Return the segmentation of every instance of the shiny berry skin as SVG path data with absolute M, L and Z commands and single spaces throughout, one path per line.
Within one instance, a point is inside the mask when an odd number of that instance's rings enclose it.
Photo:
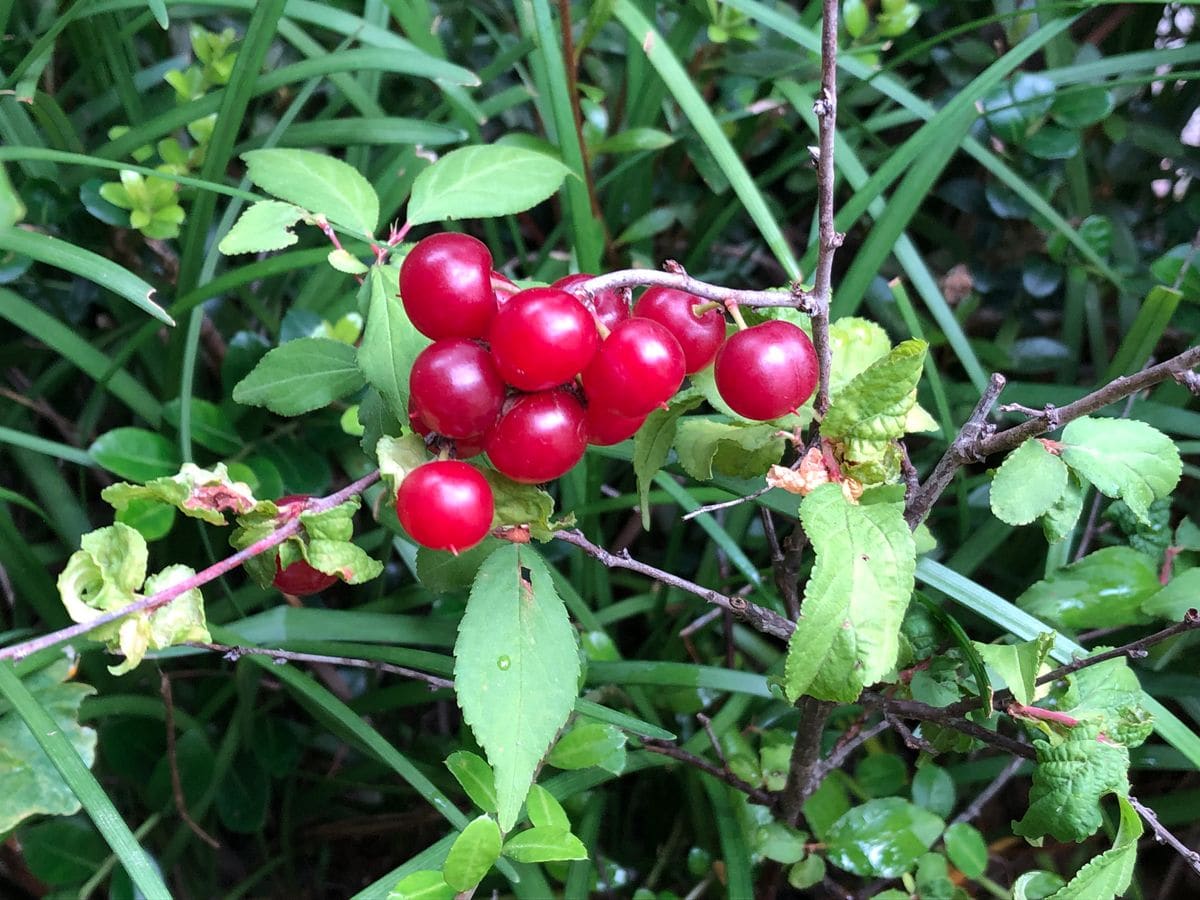
M 501 273 L 496 271 L 491 271 L 491 281 L 497 304 L 501 306 L 521 290 L 518 285 L 506 276 Z
M 423 239 L 408 253 L 401 265 L 399 280 L 400 295 L 406 312 L 414 327 L 423 334 L 435 340 L 446 338 L 482 338 L 486 335 L 497 306 L 492 280 L 492 256 L 486 245 L 471 236 L 455 233 L 439 233 Z
M 586 298 L 581 295 L 576 295 L 595 315 L 600 324 L 610 330 L 620 322 L 631 316 L 627 293 L 620 289 L 610 289 L 599 292 L 591 298 Z M 585 273 L 578 273 L 566 276 L 553 283 L 551 286 L 574 294 L 573 288 L 596 276 Z
M 493 321 L 489 336 L 492 355 L 500 374 L 506 383 L 523 391 L 540 391 L 564 384 L 577 376 L 595 355 L 600 341 L 591 313 L 572 294 L 553 288 L 532 288 L 516 294 L 503 305 Z
M 427 437 L 433 430 L 424 419 L 420 405 L 418 400 L 410 395 L 408 407 L 408 413 L 409 425 L 415 433 L 423 437 Z
M 773 320 L 743 330 L 729 337 L 718 353 L 715 365 L 715 381 L 719 394 L 736 413 L 749 419 L 768 420 L 794 412 L 812 395 L 818 380 L 818 364 L 811 340 L 799 327 L 787 321 Z
M 338 581 L 337 577 L 320 572 L 303 560 L 298 560 L 281 569 L 277 552 L 276 557 L 276 573 L 273 583 L 275 587 L 285 594 L 296 596 L 305 596 L 325 590 Z M 308 500 L 311 496 L 301 494 L 282 497 L 275 501 L 278 508 L 289 504 Z
M 562 389 L 521 395 L 503 415 L 485 439 L 485 449 L 490 460 L 496 469 L 515 481 L 534 484 L 552 480 L 566 473 L 582 458 L 588 442 L 585 409 L 574 396 Z
M 454 460 L 439 460 L 426 463 L 411 471 L 403 480 L 397 493 L 396 508 L 399 522 L 416 543 L 431 549 L 449 551 L 456 554 L 475 546 L 490 532 L 494 515 L 494 501 L 490 487 L 483 475 L 470 464 Z
M 706 302 L 701 298 L 680 290 L 652 285 L 637 301 L 633 310 L 633 316 L 651 319 L 664 326 L 678 341 L 684 354 L 686 374 L 693 374 L 712 362 L 725 339 L 726 329 L 725 319 L 717 309 L 708 310 L 698 317 L 693 312 L 694 306 Z
M 592 362 L 583 374 L 584 391 L 589 403 L 621 416 L 629 417 L 644 416 L 657 407 L 663 406 L 678 390 L 685 374 L 685 358 L 678 342 L 665 327 L 650 319 L 632 318 L 619 323 L 604 341 Z
M 628 417 L 619 416 L 592 404 L 588 406 L 586 419 L 589 445 L 607 446 L 619 443 L 633 436 L 645 421 L 646 416 Z
M 464 339 L 446 339 L 437 341 L 423 350 L 414 361 L 410 374 L 410 393 L 417 406 L 421 420 L 434 432 L 452 438 L 464 438 L 482 434 L 495 423 L 505 399 L 505 386 L 489 352 L 475 342 Z

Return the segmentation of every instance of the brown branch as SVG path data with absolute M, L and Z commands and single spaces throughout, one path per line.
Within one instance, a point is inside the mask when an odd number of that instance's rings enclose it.
M 936 707 L 911 700 L 891 698 L 873 691 L 864 691 L 858 700 L 862 704 L 880 709 L 886 715 L 933 723 L 959 732 L 1023 758 L 1031 759 L 1035 757 L 1033 748 L 1010 737 L 985 728 L 970 720 L 954 713 L 953 707 Z
M 974 798 L 970 804 L 953 820 L 951 824 L 971 822 L 978 817 L 986 806 L 1004 787 L 1017 773 L 1026 761 L 1020 757 L 1014 757 L 988 786 Z
M 773 801 L 772 795 L 764 790 L 753 786 L 739 778 L 727 769 L 723 769 L 698 756 L 687 751 L 669 742 L 653 739 L 644 739 L 641 744 L 648 751 L 667 756 L 704 772 L 744 793 L 754 802 L 768 807 Z
M 1161 824 L 1155 812 L 1143 804 L 1133 795 L 1127 795 L 1130 804 L 1150 827 L 1157 842 L 1169 846 L 1177 852 L 1190 867 L 1196 875 L 1200 875 L 1200 853 L 1182 843 L 1174 834 Z
M 772 610 L 753 604 L 741 597 L 730 597 L 634 559 L 630 555 L 627 550 L 612 553 L 592 543 L 581 532 L 573 530 L 561 530 L 554 532 L 554 538 L 576 546 L 607 567 L 629 570 L 702 598 L 707 602 L 726 610 L 746 622 L 757 631 L 787 641 L 796 627 L 793 623 Z
M 892 726 L 892 722 L 885 718 L 869 728 L 861 729 L 855 734 L 837 745 L 828 757 L 815 767 L 812 778 L 813 782 L 808 789 L 810 794 L 818 788 L 821 782 L 828 774 L 841 766 L 852 753 L 868 741 L 885 731 Z
M 820 783 L 815 774 L 820 766 L 821 739 L 826 721 L 836 704 L 803 695 L 796 703 L 800 716 L 789 765 L 787 780 L 779 798 L 778 806 L 787 824 L 795 828 L 800 819 L 804 803 Z
M 195 835 L 214 849 L 220 849 L 221 844 L 204 830 L 191 816 L 188 810 L 179 772 L 176 745 L 173 694 L 171 683 L 167 674 L 160 671 L 160 691 L 164 706 L 164 715 L 166 731 L 166 750 L 172 790 L 175 805 L 180 818 Z
M 362 668 L 398 675 L 402 677 L 426 682 L 433 689 L 454 687 L 453 681 L 428 673 L 384 662 L 347 657 L 304 653 L 252 646 L 233 646 L 214 643 L 193 642 L 186 646 L 222 653 L 227 660 L 235 661 L 241 657 L 252 655 L 265 656 L 280 662 L 303 662 L 327 665 Z

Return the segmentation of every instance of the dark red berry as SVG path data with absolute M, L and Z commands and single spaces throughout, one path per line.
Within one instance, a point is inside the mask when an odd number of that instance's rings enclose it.
M 521 290 L 518 285 L 506 276 L 494 270 L 491 274 L 491 281 L 497 304 L 501 307 L 509 299 Z
M 620 416 L 599 407 L 594 404 L 589 404 L 586 419 L 590 445 L 605 446 L 616 444 L 633 436 L 645 420 L 646 416 L 628 417 Z
M 396 508 L 400 523 L 413 540 L 424 547 L 458 553 L 467 550 L 479 543 L 490 532 L 494 515 L 494 502 L 490 487 L 482 474 L 469 464 L 454 460 L 440 460 L 424 464 L 411 471 L 403 480 L 397 493 Z
M 423 239 L 408 253 L 401 265 L 399 287 L 403 305 L 414 327 L 429 338 L 483 338 L 487 333 L 497 305 L 492 283 L 492 256 L 486 245 L 469 235 L 442 232 Z
M 483 434 L 496 421 L 505 398 L 505 386 L 489 352 L 475 342 L 464 339 L 445 339 L 437 341 L 423 350 L 414 361 L 410 374 L 410 393 L 417 406 L 422 421 L 433 431 L 450 438 L 464 438 Z
M 715 365 L 715 381 L 719 394 L 736 413 L 749 419 L 766 420 L 794 412 L 809 399 L 817 383 L 818 369 L 816 355 L 810 339 L 801 329 L 792 323 L 780 320 L 771 320 L 739 332 L 729 337 L 718 353 Z
M 410 426 L 415 433 L 423 437 L 428 436 L 433 430 L 424 419 L 422 413 L 418 400 L 414 397 L 410 395 L 408 407 L 408 417 Z
M 537 484 L 555 479 L 569 471 L 582 457 L 587 445 L 586 413 L 583 407 L 574 396 L 562 389 L 524 395 L 517 398 L 485 438 L 485 448 L 490 460 L 498 471 L 519 482 Z
M 545 390 L 566 383 L 578 375 L 594 356 L 600 341 L 595 324 L 589 311 L 571 294 L 554 288 L 534 288 L 519 292 L 506 302 L 493 321 L 489 336 L 492 355 L 505 382 L 523 391 Z
M 583 374 L 584 391 L 589 403 L 621 416 L 631 417 L 644 416 L 655 408 L 666 404 L 682 383 L 685 370 L 684 354 L 677 341 L 665 327 L 650 319 L 632 318 L 619 323 L 602 343 L 595 357 Z
M 305 596 L 325 590 L 338 581 L 337 577 L 320 572 L 303 560 L 297 560 L 282 569 L 276 552 L 276 573 L 273 583 L 275 587 L 284 593 L 295 596 Z M 302 494 L 284 496 L 274 502 L 279 507 L 308 500 L 310 495 Z
M 725 338 L 727 324 L 722 314 L 714 308 L 697 317 L 692 310 L 705 300 L 686 292 L 666 287 L 652 286 L 639 299 L 633 309 L 634 316 L 651 319 L 666 327 L 679 343 L 684 354 L 686 374 L 695 373 L 712 362 Z
M 572 289 L 596 276 L 585 273 L 578 273 L 566 276 L 553 283 L 551 287 L 570 292 L 578 297 L 595 315 L 601 325 L 610 330 L 620 322 L 631 317 L 628 293 L 622 289 L 612 289 L 600 291 L 590 298 L 575 293 Z

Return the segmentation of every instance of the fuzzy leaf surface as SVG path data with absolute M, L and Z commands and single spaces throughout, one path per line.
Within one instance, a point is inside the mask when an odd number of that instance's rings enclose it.
M 296 149 L 271 148 L 250 151 L 241 155 L 247 166 L 247 175 L 256 186 L 281 199 L 318 215 L 324 215 L 328 221 L 367 237 L 373 235 L 379 216 L 379 200 L 372 186 L 355 168 L 334 157 L 312 151 Z
M 275 251 L 283 249 L 296 243 L 298 238 L 293 229 L 296 223 L 308 215 L 305 210 L 292 204 L 274 200 L 256 202 L 243 211 L 233 226 L 220 242 L 218 248 L 222 254 L 229 255 Z
M 1169 437 L 1146 423 L 1130 419 L 1084 417 L 1067 425 L 1062 434 L 1062 460 L 1106 496 L 1123 500 L 1139 520 L 1149 524 L 1149 507 L 1154 500 L 1164 498 L 1175 488 L 1182 474 L 1182 464 L 1178 448 Z
M 1058 457 L 1048 451 L 1038 439 L 1029 439 L 1009 454 L 998 469 L 991 485 L 990 501 L 993 514 L 1002 521 L 1015 526 L 1028 524 L 1048 512 L 1062 497 L 1067 488 L 1068 468 Z

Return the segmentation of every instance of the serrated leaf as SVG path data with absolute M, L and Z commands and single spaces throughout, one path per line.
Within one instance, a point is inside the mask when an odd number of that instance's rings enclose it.
M 519 833 L 508 840 L 503 847 L 504 855 L 522 863 L 540 863 L 545 862 L 588 859 L 587 849 L 577 837 L 565 829 L 535 826 Z
M 1082 510 L 1085 497 L 1085 489 L 1083 483 L 1074 472 L 1069 472 L 1066 486 L 1060 497 L 1045 513 L 1042 517 L 1041 523 L 1044 535 L 1049 543 L 1056 543 L 1065 539 L 1073 532 Z
M 1024 818 L 1011 824 L 1015 833 L 1034 840 L 1049 835 L 1062 842 L 1079 842 L 1094 834 L 1102 823 L 1099 801 L 1109 792 L 1127 797 L 1129 789 L 1128 781 L 1129 755 L 1126 747 L 1099 741 L 1100 723 L 1083 721 L 1069 730 L 1065 739 L 1055 744 L 1036 737 L 1033 742 L 1037 757 L 1029 797 L 1029 807 Z
M 422 586 L 435 593 L 445 593 L 468 590 L 473 582 L 478 569 L 491 553 L 509 542 L 489 536 L 473 548 L 454 554 L 447 551 L 438 551 L 418 546 L 416 557 L 416 575 Z
M 637 483 L 643 528 L 649 529 L 649 508 L 648 497 L 653 478 L 667 461 L 676 432 L 679 417 L 702 403 L 704 399 L 695 388 L 682 391 L 674 398 L 667 410 L 657 409 L 651 412 L 634 436 L 633 465 Z
M 764 475 L 771 465 L 780 462 L 785 443 L 776 426 L 768 424 L 747 426 L 735 425 L 698 417 L 687 417 L 678 420 L 673 443 L 681 465 L 687 473 L 697 480 L 711 480 L 714 468 L 722 474 L 746 478 Z
M 530 822 L 533 826 L 553 829 L 570 830 L 570 823 L 566 813 L 559 803 L 550 792 L 541 786 L 534 784 L 526 800 L 526 808 Z
M 1043 621 L 1076 631 L 1099 627 L 1116 627 L 1149 622 L 1150 618 L 1141 608 L 1160 588 L 1157 565 L 1153 559 L 1128 547 L 1116 546 L 1098 550 L 1067 566 L 1060 568 L 1031 586 L 1015 600 L 1017 606 Z
M 441 872 L 436 870 L 419 870 L 408 875 L 399 881 L 391 890 L 387 896 L 387 900 L 452 900 L 458 892 L 447 884 Z
M 829 829 L 825 839 L 828 861 L 840 868 L 861 876 L 895 878 L 911 870 L 942 833 L 945 824 L 941 818 L 901 798 L 890 797 L 871 800 L 846 812 Z
M 307 216 L 306 210 L 292 204 L 273 200 L 255 202 L 247 208 L 220 242 L 218 248 L 222 254 L 229 255 L 275 251 L 283 249 L 296 243 L 298 238 L 293 229 L 296 223 Z
M 23 720 L 7 702 L 0 701 L 0 799 L 0 832 L 8 834 L 21 822 L 34 815 L 72 815 L 81 809 L 80 801 L 36 740 Z M 26 687 L 49 714 L 89 768 L 95 759 L 96 731 L 79 725 L 78 712 L 81 702 L 96 691 L 91 686 L 69 681 L 72 666 L 69 660 L 60 658 L 45 668 L 24 677 Z
M 495 144 L 460 148 L 449 153 L 421 172 L 414 181 L 408 207 L 407 222 L 412 225 L 465 218 L 487 218 L 520 213 L 547 199 L 556 192 L 570 171 L 562 162 L 537 151 L 515 146 Z
M 362 436 L 360 440 L 360 446 L 364 453 L 371 457 L 375 455 L 378 442 L 382 436 L 391 434 L 398 435 L 404 432 L 400 420 L 392 414 L 386 402 L 376 389 L 368 389 L 358 407 L 357 417 L 362 429 Z
M 821 435 L 836 440 L 887 441 L 903 436 L 906 417 L 916 402 L 916 389 L 923 367 L 927 346 L 922 340 L 907 340 L 853 378 L 833 402 L 821 425 Z
M 82 535 L 81 549 L 72 554 L 57 581 L 57 586 L 68 615 L 76 622 L 88 622 L 102 614 L 122 608 L 132 602 L 145 579 L 148 554 L 146 542 L 136 530 L 119 523 Z
M 370 267 L 343 248 L 335 248 L 328 253 L 327 260 L 331 267 L 344 274 L 359 275 L 367 273 Z
M 259 501 L 252 510 L 237 517 L 237 526 L 231 534 L 229 540 L 230 545 L 236 550 L 242 550 L 270 535 L 278 526 L 278 509 L 273 501 Z M 276 573 L 276 563 L 280 551 L 273 553 L 261 553 L 246 560 L 243 564 L 243 569 L 259 586 L 265 588 L 271 585 Z
M 1130 419 L 1105 419 L 1085 417 L 1071 423 L 1064 429 L 1061 441 L 1064 445 L 1062 460 L 1106 496 L 1123 499 L 1140 521 L 1149 522 L 1149 505 L 1171 493 L 1182 475 L 1182 464 L 1178 449 L 1169 437 L 1146 423 Z
M 411 433 L 398 438 L 384 435 L 378 439 L 375 450 L 377 461 L 382 475 L 390 484 L 392 497 L 407 474 L 430 459 L 422 437 Z
M 1052 894 L 1047 900 L 1112 900 L 1116 897 L 1124 895 L 1131 883 L 1137 855 L 1137 843 L 1144 830 L 1141 818 L 1125 796 L 1118 795 L 1120 814 L 1118 831 L 1112 848 L 1093 858 L 1079 870 L 1070 882 Z
M 494 772 L 483 758 L 469 751 L 459 750 L 450 754 L 445 761 L 445 765 L 473 803 L 485 813 L 495 814 L 497 810 Z
M 357 358 L 358 365 L 367 383 L 374 387 L 386 402 L 390 412 L 398 421 L 406 422 L 409 397 L 409 374 L 416 356 L 432 342 L 414 328 L 396 294 L 398 275 L 396 268 L 374 266 L 363 288 L 369 295 L 367 323 Z
M 1028 705 L 1034 701 L 1035 682 L 1050 651 L 1054 647 L 1055 634 L 1046 631 L 1036 639 L 1015 644 L 987 644 L 971 641 L 986 664 L 991 667 L 1009 689 L 1017 701 L 1023 705 Z
M 280 415 L 295 416 L 321 408 L 363 387 L 364 381 L 357 365 L 355 348 L 339 342 L 322 338 L 298 338 L 269 351 L 233 389 L 233 400 L 244 405 L 263 406 Z
M 1142 611 L 1151 616 L 1158 617 L 1171 621 L 1181 621 L 1189 609 L 1200 607 L 1200 568 L 1192 568 L 1175 575 L 1168 584 L 1162 587 L 1142 604 Z
M 789 643 L 784 682 L 785 694 L 793 701 L 804 695 L 853 703 L 864 687 L 883 678 L 894 667 L 898 652 L 900 627 L 914 586 L 915 543 L 903 516 L 904 502 L 850 503 L 837 484 L 820 485 L 803 499 L 799 511 L 801 522 L 817 555 L 805 593 L 802 614 Z
M 1099 721 L 1103 734 L 1110 740 L 1131 748 L 1141 745 L 1153 730 L 1153 717 L 1142 705 L 1143 694 L 1137 677 L 1124 658 L 1116 658 L 1087 667 L 1067 676 L 1067 687 L 1058 698 L 1058 708 L 1077 718 Z M 1101 652 L 1102 648 L 1096 648 L 1095 652 Z
M 307 150 L 272 148 L 249 151 L 241 155 L 247 166 L 247 175 L 256 186 L 273 195 L 366 237 L 372 237 L 378 222 L 380 201 L 370 183 L 353 167 L 333 157 Z
M 460 892 L 472 889 L 480 882 L 500 856 L 502 841 L 501 831 L 494 819 L 484 815 L 470 822 L 456 838 L 445 860 L 442 873 L 446 883 Z
M 219 405 L 194 397 L 191 401 L 191 418 L 190 431 L 192 439 L 195 443 L 218 454 L 231 455 L 241 450 L 245 443 L 244 439 L 240 436 L 227 413 Z M 169 424 L 178 429 L 181 422 L 181 402 L 177 399 L 163 405 L 163 417 Z
M 625 733 L 612 725 L 597 723 L 583 723 L 575 726 L 561 737 L 547 756 L 546 762 L 560 769 L 569 770 L 582 769 L 601 764 L 616 752 L 624 748 L 627 740 Z
M 572 710 L 577 691 L 579 664 L 576 636 L 544 562 L 530 546 L 513 544 L 496 550 L 479 569 L 459 631 L 455 647 L 455 691 L 464 716 L 495 772 L 499 823 L 504 831 L 511 829 L 528 792 L 536 768 Z
M 307 544 L 305 559 L 312 567 L 325 574 L 336 576 L 347 584 L 360 584 L 378 577 L 383 571 L 384 566 L 351 541 L 333 541 L 317 539 L 310 539 Z
M 177 447 L 162 434 L 135 427 L 121 427 L 109 431 L 97 438 L 87 451 L 98 464 L 122 478 L 138 482 L 145 482 L 158 478 L 168 476 L 179 469 L 181 462 Z
M 226 525 L 225 510 L 240 514 L 253 510 L 256 501 L 248 484 L 231 479 L 225 463 L 218 463 L 210 470 L 201 468 L 191 463 L 184 463 L 176 475 L 152 480 L 143 485 L 119 483 L 108 486 L 101 493 L 102 498 L 118 511 L 124 510 L 133 502 L 143 500 L 153 501 L 173 506 L 189 517 L 198 518 L 215 525 Z
M 829 342 L 832 355 L 830 378 L 830 396 L 835 397 L 856 377 L 874 363 L 888 354 L 892 346 L 887 334 L 881 326 L 869 320 L 857 317 L 843 317 L 829 324 Z
M 491 487 L 495 509 L 494 526 L 517 525 L 529 525 L 531 535 L 538 540 L 549 540 L 555 526 L 550 519 L 554 509 L 554 499 L 544 490 L 534 485 L 519 483 L 494 470 L 484 468 L 482 472 Z
M 1068 470 L 1066 465 L 1037 439 L 1029 439 L 1008 455 L 997 471 L 991 485 L 990 502 L 993 514 L 1002 521 L 1015 526 L 1028 524 L 1049 511 L 1061 498 L 1067 487 Z

